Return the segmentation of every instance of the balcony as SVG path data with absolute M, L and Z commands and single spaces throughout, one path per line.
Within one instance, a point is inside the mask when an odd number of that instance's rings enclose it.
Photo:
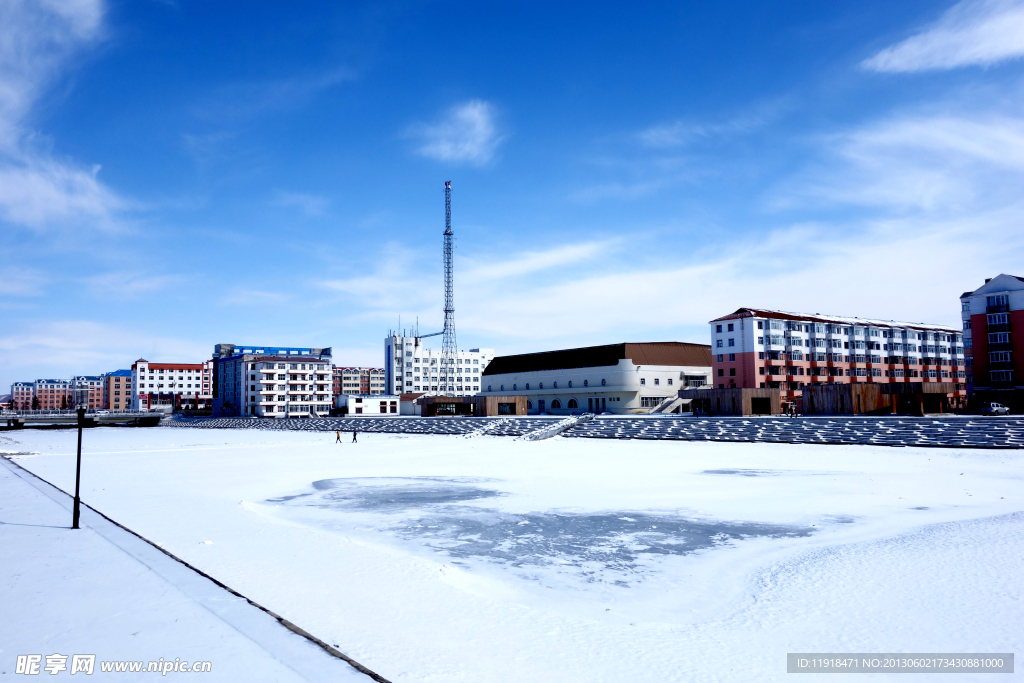
M 1004 304 L 1000 305 L 992 305 L 986 307 L 986 314 L 1009 312 L 1009 308 L 1008 304 Z
M 1009 322 L 1004 324 L 988 324 L 986 328 L 987 332 L 993 333 L 994 332 L 1009 332 L 1011 328 Z
M 1012 345 L 1011 341 L 1006 343 L 995 344 L 991 344 L 987 347 L 989 351 L 1008 351 L 1012 350 Z

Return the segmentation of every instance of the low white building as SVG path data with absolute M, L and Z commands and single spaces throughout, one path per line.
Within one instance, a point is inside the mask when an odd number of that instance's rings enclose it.
M 343 410 L 348 415 L 375 415 L 388 414 L 396 416 L 400 414 L 400 397 L 396 395 L 351 395 L 344 394 L 334 397 L 334 408 Z
M 481 375 L 494 357 L 494 349 L 480 348 L 459 351 L 452 367 L 445 367 L 441 361 L 441 349 L 428 349 L 424 346 L 422 337 L 404 336 L 395 334 L 385 338 L 385 385 L 390 393 L 398 394 L 422 392 L 431 395 L 468 396 L 481 392 Z
M 677 390 L 707 385 L 710 381 L 712 360 L 711 347 L 707 345 L 675 342 L 628 343 L 508 356 L 495 357 L 482 375 L 482 394 L 526 395 L 528 413 L 568 414 L 574 412 L 607 412 L 621 414 L 636 414 L 680 409 Z

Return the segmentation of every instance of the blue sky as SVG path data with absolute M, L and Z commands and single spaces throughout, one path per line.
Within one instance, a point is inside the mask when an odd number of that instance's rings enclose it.
M 452 180 L 456 259 L 456 320 L 460 347 L 492 346 L 499 354 L 622 341 L 707 341 L 707 320 L 745 306 L 959 325 L 958 296 L 999 272 L 1024 273 L 1024 177 L 1024 2 L 673 3 L 632 6 L 619 3 L 224 3 L 75 0 L 7 0 L 0 9 L 0 383 L 126 368 L 135 360 L 206 359 L 216 342 L 332 346 L 338 364 L 381 364 L 387 329 L 419 321 L 422 332 L 441 329 L 443 182 Z

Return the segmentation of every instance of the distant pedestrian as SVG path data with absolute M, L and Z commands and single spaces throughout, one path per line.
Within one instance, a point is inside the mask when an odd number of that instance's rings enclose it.
M 340 435 L 340 430 L 336 430 L 336 443 L 340 443 L 341 442 Z
M 357 443 L 357 431 L 354 430 L 353 433 L 352 443 Z

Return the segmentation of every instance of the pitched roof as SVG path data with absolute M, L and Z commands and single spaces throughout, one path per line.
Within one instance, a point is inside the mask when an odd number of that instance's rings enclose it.
M 714 319 L 709 322 L 714 322 L 751 317 L 757 317 L 788 320 L 853 325 L 885 327 L 901 327 L 924 330 L 941 330 L 945 332 L 956 333 L 961 332 L 960 328 L 922 323 L 903 322 L 890 320 L 873 319 L 816 314 L 807 314 L 772 310 L 768 309 L 740 308 L 731 314 Z
M 677 342 L 653 342 L 649 343 L 624 343 L 572 349 L 495 357 L 484 370 L 483 376 L 551 370 L 615 366 L 620 360 L 629 359 L 636 365 L 654 365 L 710 367 L 712 363 L 711 347 L 707 345 Z

